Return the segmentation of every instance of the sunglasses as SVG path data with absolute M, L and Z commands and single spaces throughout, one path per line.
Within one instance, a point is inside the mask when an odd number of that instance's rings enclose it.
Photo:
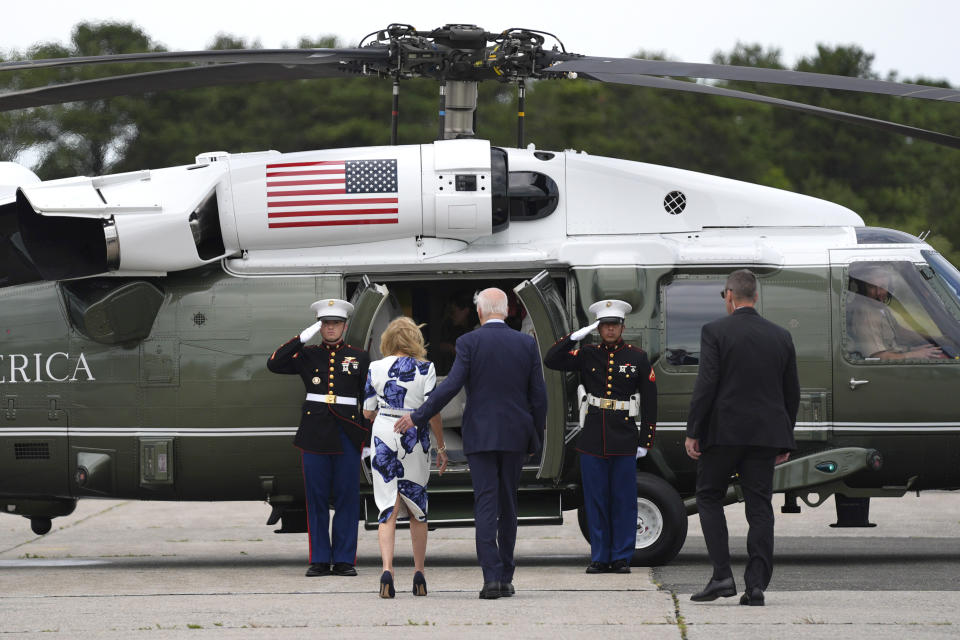
M 721 292 L 721 298 L 725 300 L 726 296 L 726 292 L 730 289 L 728 288 L 724 288 Z

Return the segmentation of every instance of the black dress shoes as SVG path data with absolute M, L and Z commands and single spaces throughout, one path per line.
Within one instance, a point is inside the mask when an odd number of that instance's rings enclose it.
M 614 573 L 623 574 L 627 574 L 631 573 L 630 563 L 627 559 L 622 559 L 613 562 L 610 567 L 610 571 Z
M 764 595 L 763 590 L 757 587 L 747 589 L 741 597 L 739 604 L 741 605 L 754 606 L 764 606 Z
M 515 595 L 515 588 L 512 582 L 501 582 L 500 585 L 501 597 L 510 597 Z
M 331 574 L 330 564 L 324 563 L 312 563 L 309 567 L 305 574 L 308 577 L 326 576 Z
M 611 569 L 609 564 L 600 562 L 591 562 L 589 566 L 586 568 L 585 573 L 590 574 L 594 574 L 609 573 Z
M 479 599 L 497 599 L 502 596 L 500 583 L 496 581 L 491 582 L 485 582 L 479 594 Z
M 690 599 L 696 602 L 706 602 L 715 600 L 719 597 L 728 597 L 735 596 L 737 592 L 733 577 L 726 577 L 728 578 L 718 579 L 712 578 L 703 590 L 692 595 Z
M 336 563 L 333 565 L 332 572 L 333 574 L 339 576 L 357 576 L 357 572 L 353 564 L 347 563 Z

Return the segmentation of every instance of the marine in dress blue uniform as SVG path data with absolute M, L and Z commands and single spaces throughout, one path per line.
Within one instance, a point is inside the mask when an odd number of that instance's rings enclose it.
M 582 419 L 576 449 L 580 454 L 581 474 L 591 547 L 591 562 L 586 573 L 629 573 L 636 537 L 637 501 L 636 458 L 645 454 L 654 442 L 657 414 L 655 376 L 646 353 L 642 350 L 624 342 L 620 337 L 625 316 L 633 308 L 627 302 L 616 300 L 603 300 L 591 305 L 590 310 L 596 316 L 597 322 L 561 339 L 545 355 L 544 364 L 551 369 L 579 372 L 582 386 L 587 392 L 581 407 Z M 576 343 L 601 324 L 620 325 L 619 330 L 611 330 L 601 343 L 576 348 Z
M 268 360 L 268 369 L 275 373 L 300 375 L 307 392 L 294 445 L 301 449 L 306 497 L 310 563 L 306 576 L 336 575 L 356 575 L 355 566 L 360 505 L 359 486 L 360 452 L 369 440 L 369 427 L 365 424 L 361 409 L 362 395 L 370 361 L 367 353 L 342 342 L 342 328 L 354 307 L 348 301 L 326 298 L 311 305 L 319 321 L 279 348 Z M 307 342 L 319 331 L 325 334 L 322 344 L 307 346 Z M 328 533 L 330 497 L 335 511 L 331 537 Z M 324 322 L 336 337 L 329 339 L 323 329 Z M 341 328 L 339 334 L 329 327 Z

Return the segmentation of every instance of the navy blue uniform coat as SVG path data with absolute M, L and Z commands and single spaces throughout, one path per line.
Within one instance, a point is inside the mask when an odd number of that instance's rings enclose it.
M 342 452 L 340 435 L 341 429 L 358 451 L 369 442 L 369 427 L 365 422 L 360 409 L 370 360 L 367 353 L 340 342 L 336 344 L 306 345 L 296 336 L 277 350 L 268 360 L 267 367 L 273 373 L 300 375 L 307 393 L 322 395 L 332 393 L 338 396 L 356 399 L 356 405 L 329 404 L 305 400 L 302 406 L 300 424 L 293 444 L 302 450 L 318 454 L 337 454 Z
M 533 453 L 540 449 L 546 417 L 547 397 L 538 348 L 532 337 L 512 329 L 502 322 L 489 322 L 458 338 L 456 342 L 456 359 L 448 376 L 438 385 L 425 403 L 411 415 L 417 427 L 426 427 L 430 418 L 437 413 L 465 386 L 467 399 L 462 422 L 463 452 L 468 455 L 488 451 L 503 451 Z

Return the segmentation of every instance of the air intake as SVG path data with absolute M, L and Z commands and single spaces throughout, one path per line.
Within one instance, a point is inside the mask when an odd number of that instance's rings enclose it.
M 45 442 L 33 443 L 14 443 L 14 455 L 16 460 L 44 460 L 50 458 L 49 447 L 49 443 Z

